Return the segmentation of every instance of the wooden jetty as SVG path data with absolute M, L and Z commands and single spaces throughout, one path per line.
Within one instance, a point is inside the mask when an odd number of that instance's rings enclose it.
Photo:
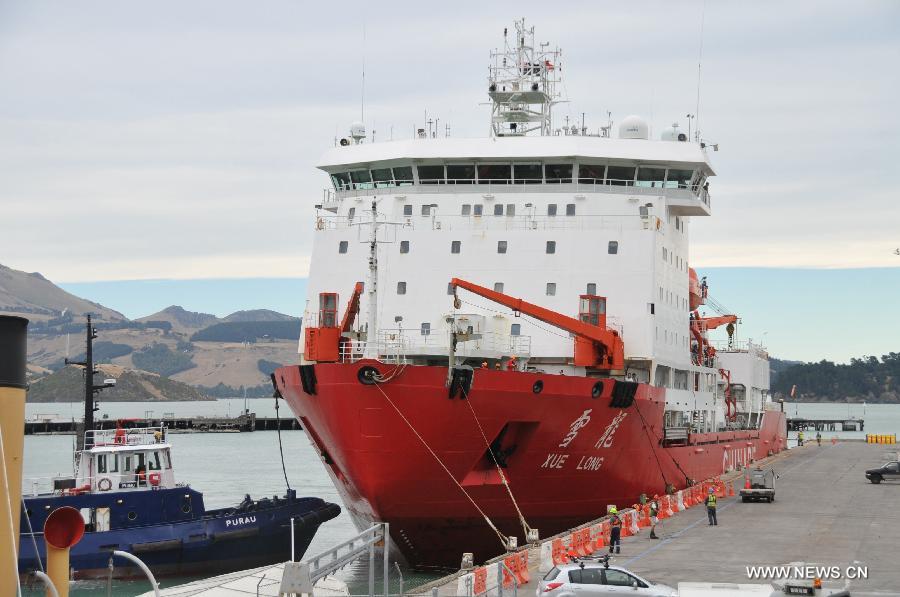
M 787 419 L 787 427 L 789 431 L 804 431 L 808 430 L 821 431 L 864 431 L 864 420 L 856 418 L 836 419 L 811 419 L 796 417 Z
M 294 417 L 259 417 L 254 413 L 243 413 L 235 417 L 178 417 L 168 414 L 158 417 L 115 419 L 111 418 L 95 420 L 94 425 L 96 429 L 115 429 L 119 421 L 124 428 L 166 427 L 170 433 L 237 432 L 246 432 L 272 430 L 293 430 L 302 429 L 299 423 Z M 46 434 L 74 434 L 82 429 L 82 421 L 37 416 L 25 421 L 25 435 Z

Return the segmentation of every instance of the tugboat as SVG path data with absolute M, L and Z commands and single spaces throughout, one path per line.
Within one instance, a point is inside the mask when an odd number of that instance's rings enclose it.
M 294 558 L 302 556 L 320 525 L 340 515 L 340 507 L 316 497 L 297 497 L 295 490 L 288 488 L 284 496 L 253 500 L 248 494 L 236 507 L 206 510 L 203 494 L 185 484 L 177 483 L 165 427 L 93 430 L 92 417 L 87 417 L 83 439 L 75 455 L 75 474 L 71 477 L 54 479 L 52 491 L 23 497 L 18 568 L 20 576 L 41 569 L 47 553 L 42 531 L 48 515 L 61 506 L 77 508 L 85 519 L 85 532 L 81 541 L 70 551 L 70 562 L 75 578 L 108 577 L 111 551 L 129 551 L 143 560 L 157 576 L 223 572 L 272 564 L 291 558 L 291 536 L 293 531 Z M 117 561 L 112 576 L 121 579 L 140 575 L 138 568 Z M 86 375 L 86 412 L 93 414 L 93 375 Z M 90 346 L 95 334 L 88 318 L 86 371 L 93 371 Z

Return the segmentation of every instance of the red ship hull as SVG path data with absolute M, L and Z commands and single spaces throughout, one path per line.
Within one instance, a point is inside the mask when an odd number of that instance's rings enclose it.
M 605 514 L 607 504 L 632 505 L 641 493 L 664 493 L 667 483 L 683 489 L 688 479 L 703 480 L 783 449 L 786 436 L 785 413 L 767 410 L 759 430 L 691 435 L 691 445 L 664 447 L 662 442 L 665 389 L 643 384 L 631 384 L 632 398 L 624 408 L 615 399 L 615 380 L 512 371 L 476 370 L 466 399 L 449 397 L 446 366 L 409 366 L 385 384 L 361 384 L 358 372 L 364 367 L 376 367 L 382 376 L 390 377 L 395 366 L 371 361 L 353 363 L 319 364 L 305 367 L 306 391 L 299 366 L 280 368 L 275 375 L 277 386 L 321 454 L 348 511 L 360 527 L 375 521 L 390 522 L 392 539 L 411 565 L 458 566 L 463 552 L 473 552 L 478 562 L 503 552 L 500 540 L 471 502 L 475 502 L 504 534 L 525 537 L 513 503 L 489 455 L 487 444 L 492 443 L 505 464 L 504 473 L 527 523 L 546 537 Z

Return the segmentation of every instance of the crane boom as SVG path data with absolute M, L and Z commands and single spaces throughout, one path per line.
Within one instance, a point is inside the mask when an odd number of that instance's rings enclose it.
M 357 282 L 355 285 L 354 290 L 349 300 L 343 317 L 340 326 L 341 333 L 346 333 L 351 330 L 359 310 L 359 306 L 360 298 L 364 288 L 363 282 Z
M 622 340 L 617 331 L 606 328 L 605 298 L 592 295 L 582 295 L 581 299 L 589 305 L 597 305 L 592 309 L 583 310 L 580 319 L 567 316 L 540 306 L 478 285 L 458 278 L 453 278 L 450 283 L 456 294 L 456 289 L 461 288 L 499 304 L 571 333 L 575 336 L 575 365 L 605 370 L 624 370 L 624 348 Z

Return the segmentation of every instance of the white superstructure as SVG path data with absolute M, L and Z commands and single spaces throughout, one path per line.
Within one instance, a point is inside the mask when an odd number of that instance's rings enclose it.
M 513 135 L 498 125 L 514 121 L 515 106 L 497 104 L 497 89 L 514 86 L 507 69 L 504 81 L 491 81 L 489 92 L 495 102 L 490 138 L 425 138 L 377 143 L 345 142 L 326 152 L 317 167 L 329 174 L 333 184 L 318 207 L 304 324 L 316 325 L 319 292 L 339 292 L 341 310 L 356 282 L 368 280 L 370 258 L 377 255 L 377 331 L 361 329 L 360 339 L 379 343 L 381 355 L 392 345 L 423 362 L 447 362 L 451 327 L 472 330 L 479 340 L 458 344 L 457 357 L 474 362 L 517 355 L 529 366 L 555 373 L 584 374 L 572 367 L 572 338 L 559 330 L 478 299 L 467 298 L 455 312 L 448 283 L 456 276 L 571 316 L 577 316 L 579 294 L 606 296 L 609 326 L 622 333 L 627 368 L 618 375 L 667 387 L 667 426 L 690 425 L 709 431 L 725 424 L 721 398 L 717 399 L 718 368 L 692 364 L 689 312 L 689 240 L 691 219 L 712 214 L 707 180 L 715 174 L 704 146 L 668 129 L 660 140 L 649 139 L 647 124 L 635 116 L 623 120 L 614 139 L 608 127 L 598 136 L 587 136 L 583 130 L 554 130 L 549 112 L 526 110 L 537 136 L 525 136 L 521 124 Z M 519 69 L 523 85 L 548 111 L 555 93 L 542 87 L 557 76 L 549 59 L 519 52 L 526 60 Z M 362 293 L 361 315 L 369 309 L 369 295 Z M 372 202 L 379 222 L 373 242 Z

